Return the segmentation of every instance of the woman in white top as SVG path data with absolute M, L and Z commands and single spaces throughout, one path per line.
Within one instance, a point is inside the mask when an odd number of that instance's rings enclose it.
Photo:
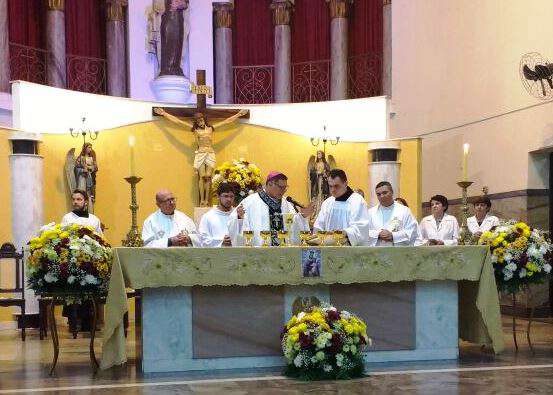
M 499 219 L 495 216 L 489 214 L 491 203 L 490 199 L 486 196 L 482 196 L 473 201 L 474 207 L 475 215 L 467 219 L 467 225 L 470 232 L 476 237 L 480 237 L 483 232 L 491 230 L 494 227 L 499 225 Z
M 459 232 L 459 228 L 457 220 L 453 215 L 446 214 L 448 207 L 448 201 L 446 197 L 442 195 L 435 195 L 430 200 L 431 209 L 432 215 L 423 218 L 420 224 L 420 230 L 423 242 L 423 244 L 432 245 L 456 245 L 458 242 Z

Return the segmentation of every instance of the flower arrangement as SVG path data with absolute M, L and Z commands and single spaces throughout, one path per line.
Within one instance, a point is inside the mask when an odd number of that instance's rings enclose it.
M 261 171 L 255 164 L 249 162 L 242 158 L 238 159 L 240 160 L 227 161 L 215 169 L 212 181 L 212 195 L 215 200 L 217 188 L 221 182 L 231 182 L 237 184 L 239 191 L 236 197 L 237 203 L 249 195 L 257 191 L 262 186 Z
M 362 376 L 364 371 L 363 350 L 366 346 L 371 344 L 371 339 L 367 336 L 365 323 L 354 315 L 346 311 L 340 311 L 329 305 L 328 307 L 314 307 L 308 312 L 301 312 L 290 319 L 284 328 L 282 335 L 282 350 L 288 363 L 284 375 L 305 380 L 330 379 L 347 379 Z
M 80 293 L 84 292 L 97 293 L 107 292 L 108 282 L 111 271 L 112 251 L 110 246 L 103 237 L 94 232 L 92 227 L 71 224 L 67 225 L 50 224 L 43 227 L 39 235 L 29 241 L 29 253 L 27 261 L 27 275 L 30 288 L 38 293 L 61 292 L 71 292 Z
M 531 283 L 541 283 L 550 273 L 552 268 L 551 263 L 553 256 L 553 246 L 542 231 L 535 229 L 531 229 L 526 223 L 510 221 L 502 223 L 493 230 L 485 232 L 481 235 L 478 244 L 490 246 L 496 281 L 500 290 L 515 294 L 524 286 Z

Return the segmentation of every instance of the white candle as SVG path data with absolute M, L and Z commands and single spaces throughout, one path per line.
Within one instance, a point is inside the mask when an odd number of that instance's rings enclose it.
M 463 144 L 463 151 L 462 170 L 462 181 L 468 181 L 468 165 L 467 167 L 468 161 L 469 149 L 470 147 L 468 143 Z
M 135 140 L 135 136 L 131 135 L 128 139 L 128 143 L 130 148 L 130 175 L 133 176 L 135 175 L 135 161 L 134 152 Z

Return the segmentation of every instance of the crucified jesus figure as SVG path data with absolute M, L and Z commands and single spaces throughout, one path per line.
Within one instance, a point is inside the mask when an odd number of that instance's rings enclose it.
M 197 112 L 194 116 L 194 122 L 191 123 L 183 119 L 180 119 L 168 113 L 161 108 L 154 108 L 154 113 L 161 116 L 178 125 L 184 126 L 192 131 L 195 135 L 197 140 L 198 148 L 195 152 L 194 163 L 193 167 L 196 169 L 198 176 L 198 186 L 200 198 L 200 206 L 205 207 L 210 205 L 211 182 L 216 163 L 215 152 L 213 148 L 213 133 L 215 129 L 223 125 L 231 123 L 249 112 L 246 110 L 241 110 L 234 115 L 217 123 L 210 125 L 205 115 L 201 112 Z

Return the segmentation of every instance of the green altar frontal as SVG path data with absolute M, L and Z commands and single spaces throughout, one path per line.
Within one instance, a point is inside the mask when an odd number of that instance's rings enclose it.
M 374 339 L 374 346 L 368 349 L 365 357 L 368 362 L 380 362 L 439 359 L 455 359 L 458 355 L 458 339 L 491 345 L 496 352 L 503 351 L 503 343 L 498 296 L 488 249 L 481 246 L 428 247 L 324 247 L 315 249 L 321 251 L 321 271 L 319 277 L 304 277 L 302 270 L 302 247 L 266 248 L 116 248 L 105 312 L 104 340 L 101 367 L 105 369 L 127 362 L 123 318 L 128 309 L 125 288 L 142 289 L 141 334 L 140 348 L 141 364 L 143 372 L 155 372 L 284 366 L 284 359 L 281 355 L 279 333 L 292 311 L 314 301 L 329 303 L 358 314 L 367 324 L 368 335 Z

